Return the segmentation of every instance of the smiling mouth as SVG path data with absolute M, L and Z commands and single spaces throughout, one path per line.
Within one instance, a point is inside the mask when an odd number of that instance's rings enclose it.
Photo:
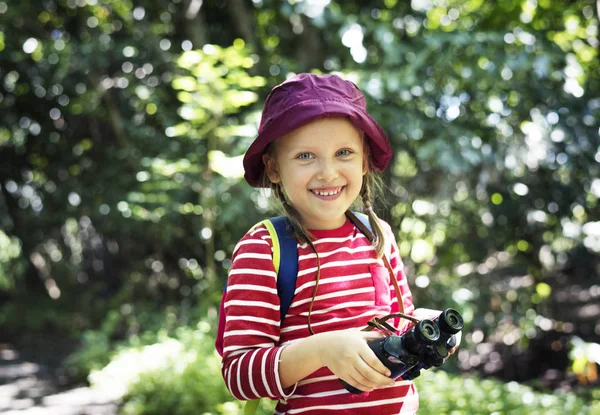
M 341 186 L 343 187 L 332 188 L 334 189 L 325 190 L 311 189 L 311 192 L 318 196 L 323 196 L 325 197 L 330 196 L 334 196 L 338 194 L 343 190 L 345 186 Z

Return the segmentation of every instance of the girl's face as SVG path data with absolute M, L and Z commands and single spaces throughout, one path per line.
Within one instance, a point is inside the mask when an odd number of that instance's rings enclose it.
M 346 118 L 322 118 L 305 125 L 282 137 L 275 142 L 275 158 L 264 154 L 263 159 L 269 179 L 274 183 L 281 183 L 289 201 L 300 215 L 301 223 L 308 229 L 336 229 L 345 223 L 345 213 L 360 193 L 363 177 L 366 173 L 368 164 L 364 153 L 362 133 Z

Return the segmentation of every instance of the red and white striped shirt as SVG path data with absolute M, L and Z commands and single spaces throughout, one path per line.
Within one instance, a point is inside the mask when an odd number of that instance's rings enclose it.
M 276 414 L 414 414 L 418 407 L 418 395 L 413 382 L 398 379 L 394 385 L 361 394 L 351 394 L 345 390 L 337 377 L 326 367 L 322 367 L 287 390 L 282 389 L 279 376 L 279 357 L 285 344 L 309 336 L 307 325 L 308 312 L 316 279 L 317 262 L 315 254 L 307 244 L 298 245 L 298 273 L 295 294 L 287 315 L 280 325 L 279 303 L 272 253 L 272 243 L 268 232 L 263 225 L 246 234 L 235 247 L 229 276 L 225 305 L 226 323 L 224 333 L 223 376 L 228 389 L 236 399 L 249 400 L 265 397 L 279 400 L 276 410 Z M 316 239 L 313 243 L 319 255 L 321 268 L 320 280 L 311 315 L 311 325 L 315 333 L 364 327 L 372 317 L 385 315 L 398 311 L 398 304 L 388 270 L 365 235 L 348 220 L 339 229 L 310 231 Z M 388 224 L 382 221 L 391 248 L 390 265 L 394 270 L 401 292 L 405 312 L 411 314 L 414 308 L 393 233 Z

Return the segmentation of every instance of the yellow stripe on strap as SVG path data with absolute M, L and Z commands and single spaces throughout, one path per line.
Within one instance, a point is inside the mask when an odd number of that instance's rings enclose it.
M 263 224 L 267 229 L 271 238 L 272 242 L 273 252 L 272 254 L 273 258 L 273 262 L 276 274 L 278 274 L 279 270 L 280 262 L 280 247 L 278 238 L 277 233 L 272 223 L 268 218 L 254 225 L 250 230 L 251 231 Z
M 267 219 L 261 222 L 260 223 L 265 225 L 270 235 L 272 241 L 273 249 L 273 262 L 275 269 L 277 275 L 279 271 L 280 261 L 280 248 L 277 233 L 271 221 Z

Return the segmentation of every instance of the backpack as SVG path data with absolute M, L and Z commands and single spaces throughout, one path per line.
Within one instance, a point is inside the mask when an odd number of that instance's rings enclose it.
M 268 219 L 262 221 L 253 226 L 250 230 L 254 229 L 261 225 L 265 225 L 271 238 L 273 247 L 273 262 L 277 278 L 277 289 L 280 300 L 280 322 L 283 322 L 293 298 L 298 269 L 297 241 L 293 235 L 287 217 L 283 216 L 279 216 Z M 224 307 L 227 288 L 226 283 L 222 296 L 219 313 L 219 319 L 215 347 L 220 356 L 223 356 L 223 338 L 225 323 L 225 316 Z
M 290 307 L 294 295 L 298 270 L 298 262 L 297 241 L 293 234 L 288 218 L 284 216 L 278 216 L 261 221 L 253 226 L 250 231 L 261 225 L 265 225 L 272 240 L 273 252 L 273 262 L 277 277 L 277 289 L 280 300 L 280 323 L 282 323 Z M 215 347 L 220 356 L 223 356 L 223 339 L 225 323 L 225 315 L 224 308 L 227 289 L 227 285 L 225 285 L 220 305 L 218 326 Z M 373 232 L 368 217 L 363 213 L 352 212 L 348 217 L 369 239 L 373 240 Z M 244 410 L 244 414 L 254 414 L 260 400 L 247 401 Z M 386 250 L 385 257 L 390 261 L 390 252 Z

